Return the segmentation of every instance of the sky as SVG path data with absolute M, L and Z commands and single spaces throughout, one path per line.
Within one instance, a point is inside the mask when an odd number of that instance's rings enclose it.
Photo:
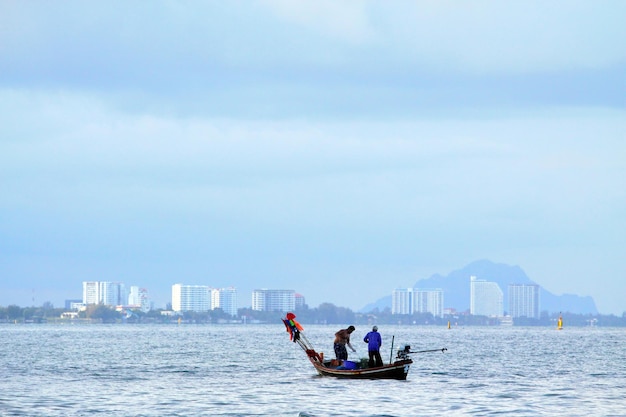
M 157 308 L 170 301 L 172 283 L 237 288 L 240 306 L 250 306 L 253 288 L 292 289 L 303 295 L 311 308 L 326 302 L 355 310 L 437 273 L 445 275 L 479 259 L 520 266 L 529 278 L 554 294 L 592 295 L 600 313 L 621 315 L 626 309 L 626 29 L 625 1 L 290 1 L 22 1 L 0 0 L 0 305 L 40 305 L 48 301 L 61 308 L 65 299 L 81 299 L 83 281 L 119 281 L 148 288 Z

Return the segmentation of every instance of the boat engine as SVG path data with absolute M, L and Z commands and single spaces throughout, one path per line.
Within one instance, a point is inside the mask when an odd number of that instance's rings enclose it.
M 404 348 L 397 351 L 397 360 L 404 360 L 409 359 L 410 349 L 411 349 L 410 345 L 405 345 Z

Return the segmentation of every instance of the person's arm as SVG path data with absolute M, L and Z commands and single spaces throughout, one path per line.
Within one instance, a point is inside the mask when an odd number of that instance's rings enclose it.
M 348 337 L 346 344 L 353 352 L 357 352 L 356 351 L 352 346 L 350 343 L 350 339 Z

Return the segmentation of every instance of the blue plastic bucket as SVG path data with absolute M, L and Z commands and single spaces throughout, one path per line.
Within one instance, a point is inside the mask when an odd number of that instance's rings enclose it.
M 343 362 L 343 367 L 345 367 L 347 369 L 354 370 L 352 369 L 357 369 L 357 363 L 356 363 L 352 361 L 347 361 L 347 360 Z

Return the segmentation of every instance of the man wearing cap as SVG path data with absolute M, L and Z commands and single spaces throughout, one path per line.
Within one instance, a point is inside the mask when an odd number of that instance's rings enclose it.
M 369 367 L 375 367 L 383 366 L 382 359 L 380 353 L 380 348 L 382 345 L 382 339 L 377 327 L 378 326 L 373 326 L 372 331 L 368 333 L 364 338 L 364 342 L 368 343 Z
M 342 329 L 335 333 L 334 348 L 337 360 L 348 360 L 348 354 L 346 348 L 346 344 L 353 352 L 357 352 L 350 343 L 350 335 L 355 329 L 355 327 L 351 325 L 346 329 Z

